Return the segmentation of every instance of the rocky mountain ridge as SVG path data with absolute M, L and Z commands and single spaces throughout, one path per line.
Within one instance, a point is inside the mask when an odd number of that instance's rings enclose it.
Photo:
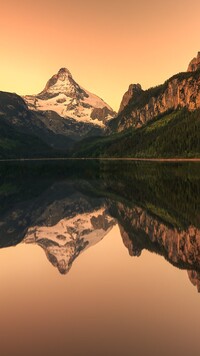
M 115 130 L 119 132 L 132 127 L 138 128 L 144 125 L 149 121 L 164 113 L 168 112 L 170 110 L 175 110 L 181 108 L 186 108 L 190 111 L 197 110 L 200 106 L 200 53 L 199 51 L 197 57 L 190 62 L 187 72 L 180 73 L 175 75 L 169 79 L 162 85 L 147 90 L 143 90 L 140 84 L 131 84 L 127 92 L 124 94 L 117 117 L 110 121 L 111 130 Z

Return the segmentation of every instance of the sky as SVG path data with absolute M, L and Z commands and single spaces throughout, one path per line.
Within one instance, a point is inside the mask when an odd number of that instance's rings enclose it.
M 18 93 L 19 95 L 34 94 L 39 93 L 44 87 L 48 79 L 62 67 L 67 67 L 77 82 L 86 89 L 96 94 L 102 98 L 117 111 L 124 93 L 131 83 L 140 83 L 144 89 L 160 84 L 174 74 L 187 70 L 188 63 L 194 57 L 200 49 L 199 22 L 200 6 L 199 0 L 169 0 L 164 2 L 159 0 L 123 0 L 103 0 L 99 1 L 89 0 L 78 1 L 58 0 L 6 0 L 1 4 L 0 19 L 0 90 Z

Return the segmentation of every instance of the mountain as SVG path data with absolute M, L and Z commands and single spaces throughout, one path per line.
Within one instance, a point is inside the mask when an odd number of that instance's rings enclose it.
M 21 98 L 16 94 L 0 92 L 0 158 L 49 157 L 116 157 L 155 158 L 195 158 L 200 157 L 200 51 L 190 63 L 187 72 L 179 73 L 170 78 L 163 84 L 147 90 L 143 90 L 140 84 L 131 84 L 123 97 L 117 114 L 100 98 L 84 89 L 74 80 L 68 69 L 62 68 L 48 81 L 43 91 L 37 95 L 31 95 Z
M 100 98 L 84 89 L 77 84 L 70 73 L 66 68 L 61 68 L 59 72 L 50 79 L 41 93 L 35 96 L 26 96 L 22 98 L 15 93 L 0 92 L 0 157 L 4 158 L 27 157 L 44 157 L 62 155 L 67 155 L 73 146 L 75 142 L 87 137 L 98 136 L 104 135 L 107 123 L 115 114 L 113 110 Z
M 131 84 L 128 90 L 123 97 L 117 117 L 110 122 L 111 129 L 119 132 L 132 127 L 138 128 L 144 125 L 151 120 L 154 119 L 161 114 L 165 113 L 170 110 L 174 110 L 182 108 L 186 108 L 190 111 L 200 108 L 200 51 L 196 57 L 190 63 L 187 72 L 179 73 L 170 78 L 163 84 L 147 90 L 143 90 L 140 84 Z
M 146 158 L 195 158 L 200 157 L 200 51 L 197 56 L 190 63 L 187 72 L 176 74 L 161 85 L 147 90 L 143 90 L 140 84 L 131 84 L 123 97 L 118 114 L 116 117 L 109 121 L 109 136 L 88 139 L 84 139 L 75 147 L 74 156 L 79 157 L 123 157 Z
M 61 117 L 67 119 L 73 119 L 77 122 L 82 123 L 87 123 L 94 126 L 98 126 L 104 128 L 107 121 L 111 119 L 115 114 L 111 107 L 98 97 L 83 88 L 73 79 L 72 75 L 67 68 L 61 68 L 57 74 L 53 75 L 46 85 L 43 91 L 37 95 L 25 96 L 24 99 L 27 103 L 29 109 L 43 112 L 52 111 L 57 113 Z

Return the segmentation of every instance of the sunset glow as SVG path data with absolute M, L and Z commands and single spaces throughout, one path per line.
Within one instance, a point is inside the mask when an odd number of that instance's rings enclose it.
M 45 85 L 47 80 L 62 67 L 67 67 L 72 73 L 74 78 L 79 84 L 103 98 L 116 110 L 118 110 L 121 99 L 130 83 L 140 83 L 144 89 L 161 83 L 169 77 L 178 72 L 185 71 L 189 62 L 197 53 L 200 49 L 199 36 L 199 24 L 200 2 L 195 0 L 191 3 L 187 0 L 161 2 L 157 0 L 145 1 L 126 0 L 122 2 L 108 1 L 94 2 L 90 0 L 76 2 L 60 0 L 56 1 L 37 1 L 8 0 L 1 5 L 1 17 L 0 26 L 1 32 L 0 43 L 1 47 L 0 90 L 14 92 L 21 94 L 32 94 L 40 92 Z

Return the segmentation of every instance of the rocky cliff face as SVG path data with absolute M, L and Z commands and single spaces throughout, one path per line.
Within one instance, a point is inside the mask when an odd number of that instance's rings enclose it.
M 200 69 L 200 51 L 197 56 L 197 58 L 193 59 L 188 68 L 188 72 L 180 73 L 167 80 L 163 85 L 143 91 L 140 85 L 131 85 L 123 97 L 118 116 L 110 122 L 110 127 L 118 131 L 122 131 L 130 127 L 138 128 L 159 115 L 171 110 L 175 110 L 179 108 L 186 108 L 191 111 L 200 107 L 200 72 L 197 70 Z
M 78 122 L 91 124 L 97 126 L 104 127 L 107 120 L 113 118 L 115 114 L 111 107 L 98 97 L 83 88 L 73 79 L 72 75 L 67 68 L 61 68 L 47 83 L 43 91 L 37 95 L 25 96 L 24 98 L 30 109 L 43 112 L 52 111 L 57 113 L 61 117 L 67 119 L 72 119 Z

